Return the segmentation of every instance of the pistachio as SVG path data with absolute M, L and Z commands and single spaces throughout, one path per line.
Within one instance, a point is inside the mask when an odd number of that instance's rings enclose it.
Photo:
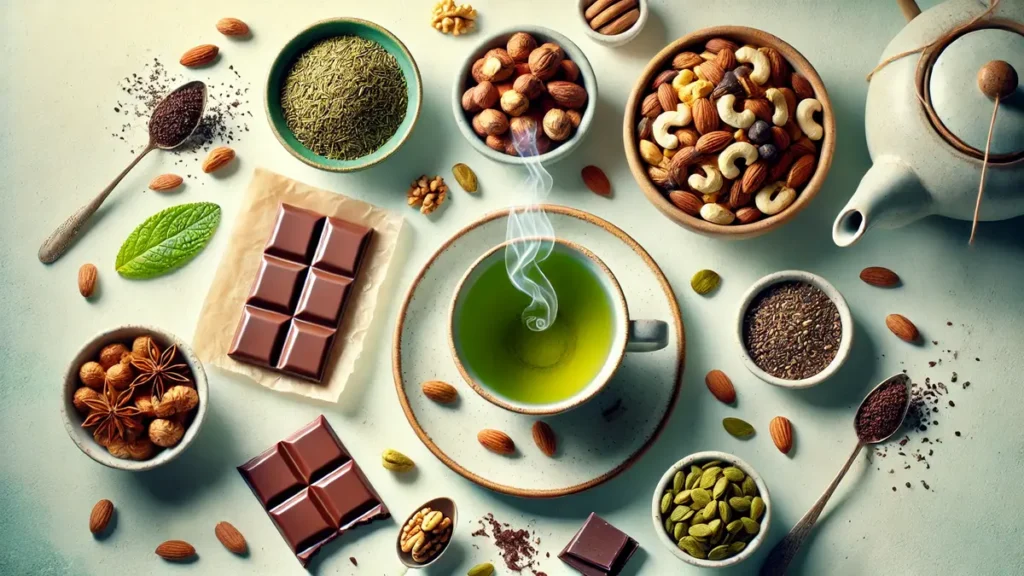
M 760 496 L 755 496 L 751 502 L 750 507 L 750 518 L 755 521 L 759 521 L 765 510 L 765 504 L 763 500 Z
M 696 488 L 691 491 L 691 497 L 694 503 L 695 504 L 702 508 L 708 504 L 712 499 L 711 495 L 706 489 L 700 488 Z
M 670 491 L 665 493 L 661 501 L 661 511 L 662 515 L 666 514 L 672 505 L 673 499 L 672 493 Z
M 491 576 L 494 572 L 494 566 L 490 563 L 482 563 L 473 567 L 467 572 L 467 576 Z
M 416 466 L 412 460 L 403 454 L 395 450 L 387 449 L 382 453 L 382 465 L 387 469 L 396 472 L 404 472 L 412 469 Z
M 677 471 L 674 476 L 673 481 L 673 493 L 679 493 L 683 489 L 685 480 L 685 474 L 681 471 Z
M 722 464 L 722 460 L 713 460 L 709 462 L 704 464 L 701 468 L 702 470 L 706 470 L 713 467 L 720 467 L 720 464 Z
M 742 520 L 738 519 L 727 524 L 726 529 L 730 534 L 736 534 L 740 532 L 743 528 L 743 524 Z
M 746 548 L 746 542 L 740 541 L 735 542 L 731 543 L 729 547 L 731 552 L 734 554 L 737 554 Z
M 752 477 L 748 477 L 743 480 L 742 486 L 743 494 L 747 496 L 753 496 L 757 494 L 757 489 L 756 484 Z
M 465 191 L 471 193 L 475 193 L 478 189 L 478 180 L 476 175 L 470 167 L 463 163 L 458 163 L 453 166 L 452 171 L 456 180 Z
M 723 470 L 723 475 L 731 482 L 741 482 L 745 479 L 745 475 L 743 471 L 736 467 L 728 467 Z
M 721 560 L 727 558 L 731 553 L 729 546 L 720 545 L 712 549 L 708 554 L 707 558 L 710 560 Z
M 693 466 L 687 476 L 685 482 L 684 486 L 687 490 L 695 487 L 701 478 L 702 472 L 700 468 Z
M 687 510 L 685 506 L 676 506 L 671 513 L 669 518 L 674 522 L 679 522 Z
M 673 532 L 674 526 L 676 523 L 669 518 L 667 518 L 666 517 L 664 527 L 665 525 L 666 532 Z
M 701 559 L 707 558 L 702 544 L 693 537 L 688 536 L 678 540 L 678 547 L 693 557 Z
M 717 501 L 711 500 L 707 505 L 702 511 L 703 517 L 708 521 L 714 519 L 717 513 L 718 508 Z
M 705 469 L 702 475 L 700 483 L 700 488 L 705 489 L 710 489 L 715 485 L 718 474 L 722 471 L 718 466 Z
M 673 503 L 678 504 L 685 504 L 691 500 L 691 490 L 685 490 L 678 493 L 672 500 Z
M 719 518 L 725 523 L 729 523 L 732 518 L 732 508 L 724 501 L 719 501 L 718 504 Z
M 712 495 L 714 499 L 718 499 L 724 496 L 727 489 L 729 485 L 729 480 L 724 477 L 720 477 L 716 482 L 714 486 L 712 491 Z
M 743 524 L 744 530 L 749 534 L 753 535 L 759 533 L 760 525 L 755 520 L 745 517 L 739 518 Z
M 688 532 L 690 536 L 698 537 L 702 537 L 706 538 L 711 536 L 714 532 L 714 531 L 709 524 L 698 524 L 689 527 Z
M 708 525 L 711 530 L 713 534 L 717 535 L 722 527 L 722 521 L 719 519 L 714 519 L 709 522 Z
M 674 526 L 673 531 L 673 536 L 676 541 L 683 537 L 686 528 L 683 523 L 679 523 Z
M 735 511 L 740 512 L 745 512 L 749 510 L 751 505 L 751 499 L 748 497 L 734 497 L 729 499 L 728 503 Z

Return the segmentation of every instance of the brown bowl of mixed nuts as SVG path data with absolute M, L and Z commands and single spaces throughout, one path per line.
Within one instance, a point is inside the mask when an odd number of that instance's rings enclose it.
M 835 143 L 835 126 L 832 107 L 822 80 L 809 62 L 792 46 L 772 35 L 751 27 L 723 26 L 702 29 L 674 41 L 652 59 L 637 80 L 627 104 L 623 129 L 625 150 L 630 169 L 645 195 L 660 211 L 678 223 L 701 234 L 734 238 L 752 238 L 784 224 L 806 207 L 822 187 L 831 164 Z

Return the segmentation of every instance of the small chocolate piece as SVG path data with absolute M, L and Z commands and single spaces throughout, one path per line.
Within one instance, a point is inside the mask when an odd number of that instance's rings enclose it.
M 562 561 L 585 576 L 614 576 L 619 574 L 638 547 L 637 542 L 592 512 L 586 521 L 559 556 Z
M 341 319 L 357 272 L 372 235 L 372 229 L 281 203 L 273 231 L 266 246 L 229 353 L 232 358 L 319 382 L 323 379 Z
M 326 544 L 349 530 L 374 521 L 389 518 L 389 511 L 342 444 L 325 418 L 321 415 L 298 431 L 238 468 L 243 477 L 303 566 Z

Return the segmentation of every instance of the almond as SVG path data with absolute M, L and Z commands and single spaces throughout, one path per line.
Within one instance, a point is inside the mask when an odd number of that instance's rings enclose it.
M 581 174 L 584 183 L 590 190 L 596 194 L 607 197 L 611 197 L 611 184 L 605 173 L 599 168 L 592 165 L 588 165 L 582 169 Z
M 223 167 L 235 158 L 235 152 L 229 147 L 225 146 L 221 146 L 210 151 L 207 157 L 203 162 L 202 169 L 205 173 L 211 173 Z
M 669 85 L 673 81 L 678 74 L 678 70 L 665 70 L 658 74 L 651 83 L 651 88 L 656 90 L 660 85 L 668 83 Z
M 867 267 L 862 270 L 860 274 L 860 279 L 873 286 L 887 288 L 897 286 L 900 281 L 899 276 L 890 269 L 882 267 Z
M 895 335 L 906 342 L 913 343 L 919 339 L 920 335 L 916 326 L 908 319 L 904 316 L 897 314 L 891 314 L 886 317 L 886 325 Z
M 701 64 L 705 61 L 699 54 L 692 52 L 682 52 L 674 57 L 672 61 L 672 67 L 678 70 L 693 68 Z
M 556 451 L 557 446 L 556 439 L 553 429 L 546 422 L 538 421 L 532 425 L 532 434 L 534 441 L 540 450 L 548 457 L 553 457 Z
M 705 382 L 710 392 L 720 401 L 727 404 L 732 404 L 736 399 L 736 392 L 732 382 L 726 374 L 719 370 L 712 370 L 705 376 Z
M 793 147 L 782 152 L 775 164 L 771 169 L 769 173 L 769 180 L 773 182 L 786 179 L 788 172 L 796 158 L 796 153 Z
M 742 224 L 749 224 L 760 219 L 763 215 L 757 208 L 751 207 L 744 207 L 736 210 L 735 214 L 738 222 Z
M 659 86 L 656 93 L 661 109 L 668 111 L 675 111 L 679 103 L 678 92 L 669 84 L 663 84 Z
M 678 208 L 691 216 L 699 216 L 700 211 L 703 206 L 703 202 L 701 198 L 690 192 L 673 191 L 669 195 L 669 200 Z
M 114 511 L 114 507 L 111 501 L 107 499 L 102 499 L 95 504 L 91 512 L 89 520 L 89 529 L 91 533 L 98 534 L 104 531 L 108 525 L 112 517 Z
M 738 63 L 734 51 L 727 48 L 719 51 L 714 61 L 725 71 L 731 70 L 737 67 Z
M 696 150 L 702 154 L 712 154 L 724 150 L 727 146 L 733 142 L 733 134 L 728 131 L 720 131 L 716 130 L 707 133 L 699 137 L 695 145 Z
M 771 420 L 769 427 L 769 431 L 773 441 L 777 448 L 784 454 L 788 454 L 791 450 L 793 446 L 793 436 L 791 423 L 786 417 L 778 416 Z
M 810 82 L 803 76 L 796 72 L 792 73 L 790 83 L 798 99 L 801 100 L 814 97 L 814 91 Z
M 215 527 L 215 534 L 218 540 L 230 551 L 241 556 L 247 552 L 247 544 L 243 535 L 231 524 L 225 521 L 221 521 Z
M 811 155 L 803 155 L 796 160 L 789 171 L 786 180 L 786 185 L 791 188 L 797 188 L 803 186 L 809 181 L 815 170 L 817 162 L 816 156 Z
M 786 101 L 787 105 L 787 109 L 790 113 L 790 118 L 795 118 L 795 114 L 797 103 L 795 92 L 791 88 L 787 87 L 783 87 L 778 89 L 783 95 Z
M 777 126 L 772 126 L 771 130 L 772 142 L 780 152 L 785 151 L 790 145 L 791 139 L 787 131 L 781 127 Z
M 698 98 L 692 104 L 691 109 L 694 126 L 701 135 L 717 130 L 719 123 L 719 117 L 714 104 L 707 98 Z
M 149 184 L 149 188 L 154 191 L 169 191 L 175 189 L 183 183 L 183 178 L 175 174 L 166 173 L 153 178 Z
M 210 44 L 196 46 L 184 53 L 180 60 L 180 64 L 189 67 L 196 67 L 205 65 L 211 63 L 217 56 L 220 50 L 217 46 Z
M 724 69 L 715 61 L 709 61 L 702 62 L 695 70 L 698 77 L 702 79 L 710 82 L 714 85 L 718 85 L 722 81 L 724 74 Z
M 572 82 L 564 81 L 552 81 L 547 84 L 547 90 L 552 99 L 560 106 L 570 109 L 578 109 L 583 108 L 587 101 L 587 93 L 584 88 Z
M 221 18 L 216 24 L 216 29 L 221 33 L 227 36 L 245 36 L 249 34 L 250 30 L 248 25 L 244 22 L 236 18 Z
M 779 52 L 775 49 L 771 47 L 763 47 L 758 50 L 765 54 L 768 58 L 770 64 L 771 72 L 770 78 L 773 85 L 778 86 L 784 85 L 789 73 L 789 65 Z
M 430 399 L 436 402 L 444 404 L 448 404 L 453 402 L 457 399 L 458 395 L 457 389 L 453 386 L 447 383 L 440 381 L 426 381 L 421 386 L 423 393 Z
M 194 556 L 196 552 L 193 546 L 186 542 L 181 540 L 169 540 L 160 544 L 155 551 L 157 555 L 166 560 L 175 561 L 179 561 L 188 559 Z
M 683 128 L 678 130 L 674 133 L 679 140 L 682 147 L 695 147 L 700 136 L 694 128 Z
M 745 169 L 742 178 L 742 190 L 744 194 L 753 194 L 759 190 L 767 178 L 769 169 L 765 162 L 758 160 Z
M 705 50 L 716 54 L 723 49 L 728 49 L 734 52 L 738 50 L 739 46 L 734 42 L 721 38 L 711 38 L 705 45 Z
M 689 146 L 680 149 L 671 157 L 668 167 L 668 175 L 677 188 L 687 188 L 688 172 L 689 166 L 699 163 L 703 157 L 693 146 Z
M 794 142 L 792 143 L 790 148 L 795 154 L 800 155 L 810 154 L 813 155 L 817 153 L 816 144 L 804 135 Z
M 770 124 L 772 121 L 772 106 L 768 100 L 761 98 L 751 98 L 744 101 L 743 106 L 744 110 L 751 110 L 757 118 Z
M 743 179 L 738 179 L 733 182 L 730 188 L 728 201 L 729 207 L 735 210 L 748 205 L 753 199 L 753 194 L 744 192 L 743 183 Z
M 491 429 L 484 429 L 479 432 L 477 436 L 479 443 L 487 449 L 497 454 L 508 455 L 515 452 L 515 445 L 511 438 L 503 432 Z
M 674 182 L 672 182 L 668 174 L 668 171 L 663 168 L 656 166 L 649 166 L 647 172 L 652 182 L 657 186 L 663 189 L 667 190 L 674 187 Z
M 647 95 L 642 102 L 641 109 L 641 114 L 646 117 L 655 118 L 664 111 L 661 105 L 659 95 L 655 92 Z
M 78 288 L 81 295 L 86 298 L 91 297 L 94 293 L 97 281 L 98 273 L 97 267 L 93 264 L 87 263 L 81 266 L 78 272 Z

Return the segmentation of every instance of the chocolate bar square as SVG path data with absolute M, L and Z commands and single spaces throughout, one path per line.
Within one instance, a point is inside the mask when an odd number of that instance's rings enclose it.
M 327 325 L 338 325 L 343 309 L 343 305 L 353 279 L 312 268 L 308 274 L 305 285 L 296 307 L 295 317 L 302 320 Z
M 363 226 L 333 218 L 328 218 L 323 230 L 322 237 L 312 263 L 314 267 L 338 274 L 353 276 L 357 269 L 370 235 L 370 230 Z
M 292 310 L 299 295 L 307 269 L 306 265 L 285 260 L 264 254 L 249 296 L 247 300 L 247 304 L 287 314 Z
M 316 246 L 325 220 L 324 216 L 308 210 L 281 203 L 276 223 L 264 251 L 269 254 L 288 260 L 299 262 L 308 262 Z
M 336 525 L 332 524 L 312 497 L 308 487 L 270 511 L 270 515 L 282 535 L 291 547 L 293 553 L 301 553 L 328 538 L 333 538 L 336 531 Z
M 278 369 L 316 380 L 320 379 L 329 357 L 329 351 L 336 331 L 332 329 L 299 320 L 293 319 L 284 343 L 277 366 Z
M 614 576 L 619 574 L 638 547 L 637 542 L 592 512 L 586 521 L 559 556 L 562 561 L 585 576 Z
M 276 312 L 246 305 L 243 309 L 243 313 L 231 347 L 228 353 L 231 357 L 251 363 L 271 367 L 280 350 L 290 319 L 289 317 Z

